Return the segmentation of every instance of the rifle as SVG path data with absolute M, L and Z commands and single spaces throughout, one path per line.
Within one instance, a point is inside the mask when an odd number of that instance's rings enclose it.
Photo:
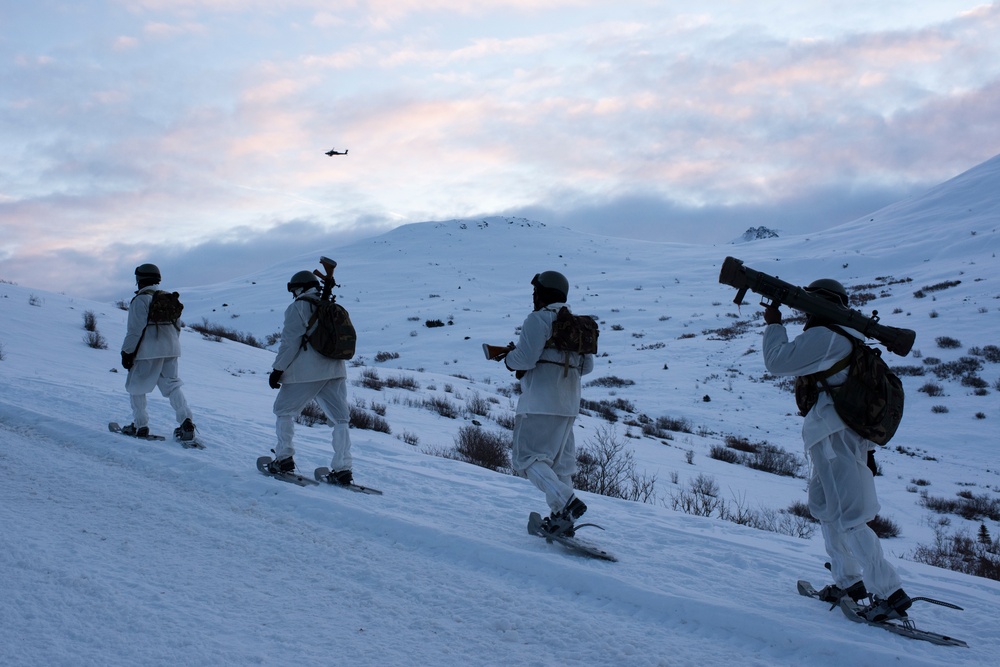
M 506 356 L 515 346 L 513 342 L 512 342 L 505 346 L 495 346 L 484 343 L 482 347 L 487 360 L 502 361 Z
M 822 317 L 842 326 L 854 329 L 868 338 L 874 338 L 885 346 L 889 351 L 901 356 L 906 356 L 912 348 L 916 334 L 913 330 L 879 324 L 878 310 L 869 317 L 856 310 L 841 306 L 767 274 L 746 267 L 741 260 L 727 256 L 721 268 L 719 282 L 739 289 L 733 303 L 742 305 L 747 290 L 752 291 L 762 296 L 761 305 L 779 307 L 782 303 L 813 316 Z
M 317 269 L 312 272 L 323 282 L 322 300 L 326 301 L 330 299 L 333 287 L 339 286 L 334 279 L 334 270 L 337 266 L 337 262 L 322 255 L 319 261 L 327 273 L 322 273 Z

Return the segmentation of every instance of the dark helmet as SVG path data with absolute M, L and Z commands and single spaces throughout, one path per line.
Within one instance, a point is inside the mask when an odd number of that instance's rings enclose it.
M 561 273 L 554 271 L 546 271 L 535 275 L 531 282 L 533 286 L 561 294 L 561 301 L 565 302 L 568 297 L 569 285 L 567 278 Z
M 161 282 L 161 276 L 159 268 L 155 265 L 150 263 L 145 263 L 135 268 L 135 276 L 137 285 L 141 288 L 147 286 L 157 284 Z
M 846 290 L 840 282 L 832 279 L 817 279 L 802 289 L 807 292 L 816 294 L 830 301 L 836 302 L 845 307 L 849 306 L 849 298 Z
M 303 270 L 295 273 L 291 278 L 287 285 L 288 292 L 294 292 L 297 290 L 303 290 L 311 288 L 318 288 L 320 285 L 318 278 L 310 271 Z

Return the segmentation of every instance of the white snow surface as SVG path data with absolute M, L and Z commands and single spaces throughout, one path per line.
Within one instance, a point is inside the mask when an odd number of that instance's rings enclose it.
M 828 584 L 822 537 L 798 538 L 674 511 L 669 500 L 702 474 L 717 481 L 721 498 L 777 511 L 805 498 L 805 479 L 782 477 L 711 459 L 708 451 L 730 434 L 802 454 L 793 397 L 765 376 L 759 348 L 761 322 L 754 294 L 737 310 L 734 290 L 717 282 L 726 254 L 797 285 L 828 276 L 852 286 L 872 283 L 882 323 L 917 330 L 915 350 L 905 359 L 886 353 L 892 365 L 923 366 L 928 356 L 951 361 L 999 340 L 1000 158 L 995 158 L 926 194 L 818 234 L 712 247 L 640 242 L 577 233 L 522 219 L 496 218 L 415 224 L 342 248 L 325 248 L 219 285 L 183 287 L 183 276 L 165 276 L 164 287 L 181 290 L 187 325 L 205 320 L 264 339 L 279 328 L 292 272 L 317 267 L 320 253 L 338 260 L 339 297 L 359 329 L 359 359 L 349 370 L 351 404 L 384 407 L 391 434 L 353 428 L 356 481 L 384 490 L 385 496 L 365 496 L 326 486 L 302 488 L 260 475 L 253 462 L 273 446 L 272 392 L 266 382 L 274 351 L 183 332 L 181 374 L 206 450 L 185 450 L 172 440 L 145 443 L 107 432 L 107 421 L 131 421 L 118 352 L 127 314 L 118 307 L 0 282 L 0 662 L 5 665 L 839 665 L 988 665 L 1000 657 L 1000 583 L 912 561 L 916 546 L 933 544 L 935 524 L 974 535 L 982 522 L 933 513 L 921 505 L 918 490 L 948 499 L 963 491 L 996 498 L 1000 492 L 998 364 L 986 363 L 980 374 L 991 386 L 984 397 L 957 381 L 906 375 L 907 415 L 893 443 L 879 450 L 881 513 L 899 525 L 902 536 L 882 541 L 908 592 L 959 603 L 963 612 L 917 602 L 910 613 L 918 626 L 966 639 L 970 648 L 940 647 L 849 622 L 839 611 L 795 594 L 796 579 Z M 459 428 L 476 420 L 492 431 L 513 412 L 512 375 L 482 356 L 481 343 L 505 344 L 530 310 L 530 278 L 548 268 L 569 276 L 574 310 L 599 316 L 602 355 L 590 380 L 610 376 L 635 381 L 630 387 L 585 387 L 585 399 L 629 402 L 614 425 L 595 414 L 580 415 L 576 439 L 582 448 L 603 428 L 625 441 L 643 473 L 656 476 L 656 502 L 641 504 L 587 493 L 588 519 L 607 528 L 580 533 L 619 556 L 616 563 L 585 559 L 525 533 L 527 514 L 545 509 L 542 495 L 528 481 L 434 454 L 452 447 Z M 305 473 L 330 462 L 329 428 L 298 426 L 296 462 Z M 662 438 L 642 436 L 637 415 L 688 420 L 691 429 Z M 169 435 L 175 425 L 167 402 L 155 392 L 149 397 L 153 431 Z M 383 378 L 408 377 L 420 387 L 374 390 L 356 384 L 372 368 Z M 83 317 L 90 311 L 109 346 L 103 351 L 84 344 Z M 452 401 L 461 413 L 452 420 L 418 405 L 429 396 Z M 729 340 L 711 331 L 749 320 L 750 329 Z M 475 415 L 464 409 L 475 397 L 489 401 L 490 415 Z M 914 291 L 945 281 L 961 282 L 916 299 Z M 937 380 L 945 395 L 932 397 L 917 388 Z M 958 350 L 935 345 L 941 335 L 960 340 Z M 377 352 L 397 353 L 399 358 L 375 362 Z M 984 521 L 991 535 L 1000 538 L 998 522 Z

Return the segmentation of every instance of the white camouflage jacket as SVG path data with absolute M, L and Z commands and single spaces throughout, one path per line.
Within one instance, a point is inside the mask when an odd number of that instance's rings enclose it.
M 178 357 L 182 354 L 179 341 L 179 330 L 171 323 L 149 324 L 147 328 L 148 312 L 153 293 L 162 288 L 157 284 L 140 289 L 131 302 L 128 310 L 127 331 L 120 351 L 127 353 L 136 352 L 136 360 Z
M 342 360 L 331 359 L 316 352 L 310 344 L 301 350 L 302 339 L 312 314 L 313 306 L 304 296 L 320 297 L 318 290 L 314 288 L 304 292 L 289 305 L 284 314 L 284 320 L 278 352 L 273 365 L 274 369 L 283 371 L 281 382 L 286 383 L 308 382 L 344 378 L 346 377 L 346 363 Z
M 581 387 L 581 376 L 590 373 L 594 367 L 593 355 L 562 352 L 553 348 L 545 348 L 545 344 L 552 334 L 552 324 L 559 310 L 566 304 L 554 303 L 532 313 L 524 320 L 516 347 L 507 354 L 504 361 L 510 370 L 526 372 L 521 380 L 522 391 L 516 410 L 517 414 L 542 414 L 564 416 L 576 416 L 580 409 Z M 568 369 L 564 366 L 568 361 Z
M 841 335 L 826 327 L 818 326 L 809 328 L 789 343 L 785 327 L 779 323 L 766 326 L 763 336 L 763 354 L 766 368 L 772 374 L 782 376 L 802 376 L 827 370 L 852 352 L 851 342 Z M 821 391 L 817 402 L 804 418 L 802 434 L 806 450 L 831 434 L 848 428 L 838 414 L 828 393 Z M 848 372 L 845 368 L 827 379 L 828 384 L 835 386 L 844 383 Z M 863 341 L 864 337 L 858 331 L 842 327 L 845 333 Z

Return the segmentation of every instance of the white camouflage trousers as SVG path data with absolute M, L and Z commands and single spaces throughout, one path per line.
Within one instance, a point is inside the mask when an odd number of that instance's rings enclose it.
M 147 404 L 147 396 L 154 388 L 158 388 L 163 396 L 167 398 L 175 413 L 178 425 L 186 419 L 193 417 L 185 397 L 180 388 L 183 384 L 178 375 L 178 357 L 167 358 L 136 360 L 126 379 L 126 390 L 129 394 L 134 423 L 137 428 L 149 426 L 149 419 Z
M 575 444 L 573 429 L 576 417 L 532 414 L 516 415 L 513 437 L 512 467 L 514 471 L 525 476 L 545 494 L 547 504 L 553 514 L 562 509 L 573 497 L 572 477 L 577 468 Z
M 885 559 L 879 539 L 867 523 L 875 517 L 880 508 L 876 494 L 873 475 L 867 465 L 868 443 L 849 430 L 842 430 L 817 443 L 809 450 L 813 472 L 808 489 L 809 508 L 812 515 L 820 521 L 826 549 L 831 561 L 831 570 L 836 584 L 844 589 L 857 582 L 863 580 L 869 592 L 885 598 L 901 587 L 901 580 L 892 565 Z
M 295 452 L 293 444 L 294 430 L 294 419 L 310 401 L 315 399 L 333 426 L 332 441 L 333 455 L 329 469 L 334 472 L 352 469 L 351 444 L 349 429 L 349 407 L 347 401 L 347 387 L 346 378 L 333 379 L 308 382 L 285 383 L 281 385 L 272 410 L 276 416 L 276 426 L 277 444 L 275 448 L 275 459 L 281 459 L 293 456 Z

